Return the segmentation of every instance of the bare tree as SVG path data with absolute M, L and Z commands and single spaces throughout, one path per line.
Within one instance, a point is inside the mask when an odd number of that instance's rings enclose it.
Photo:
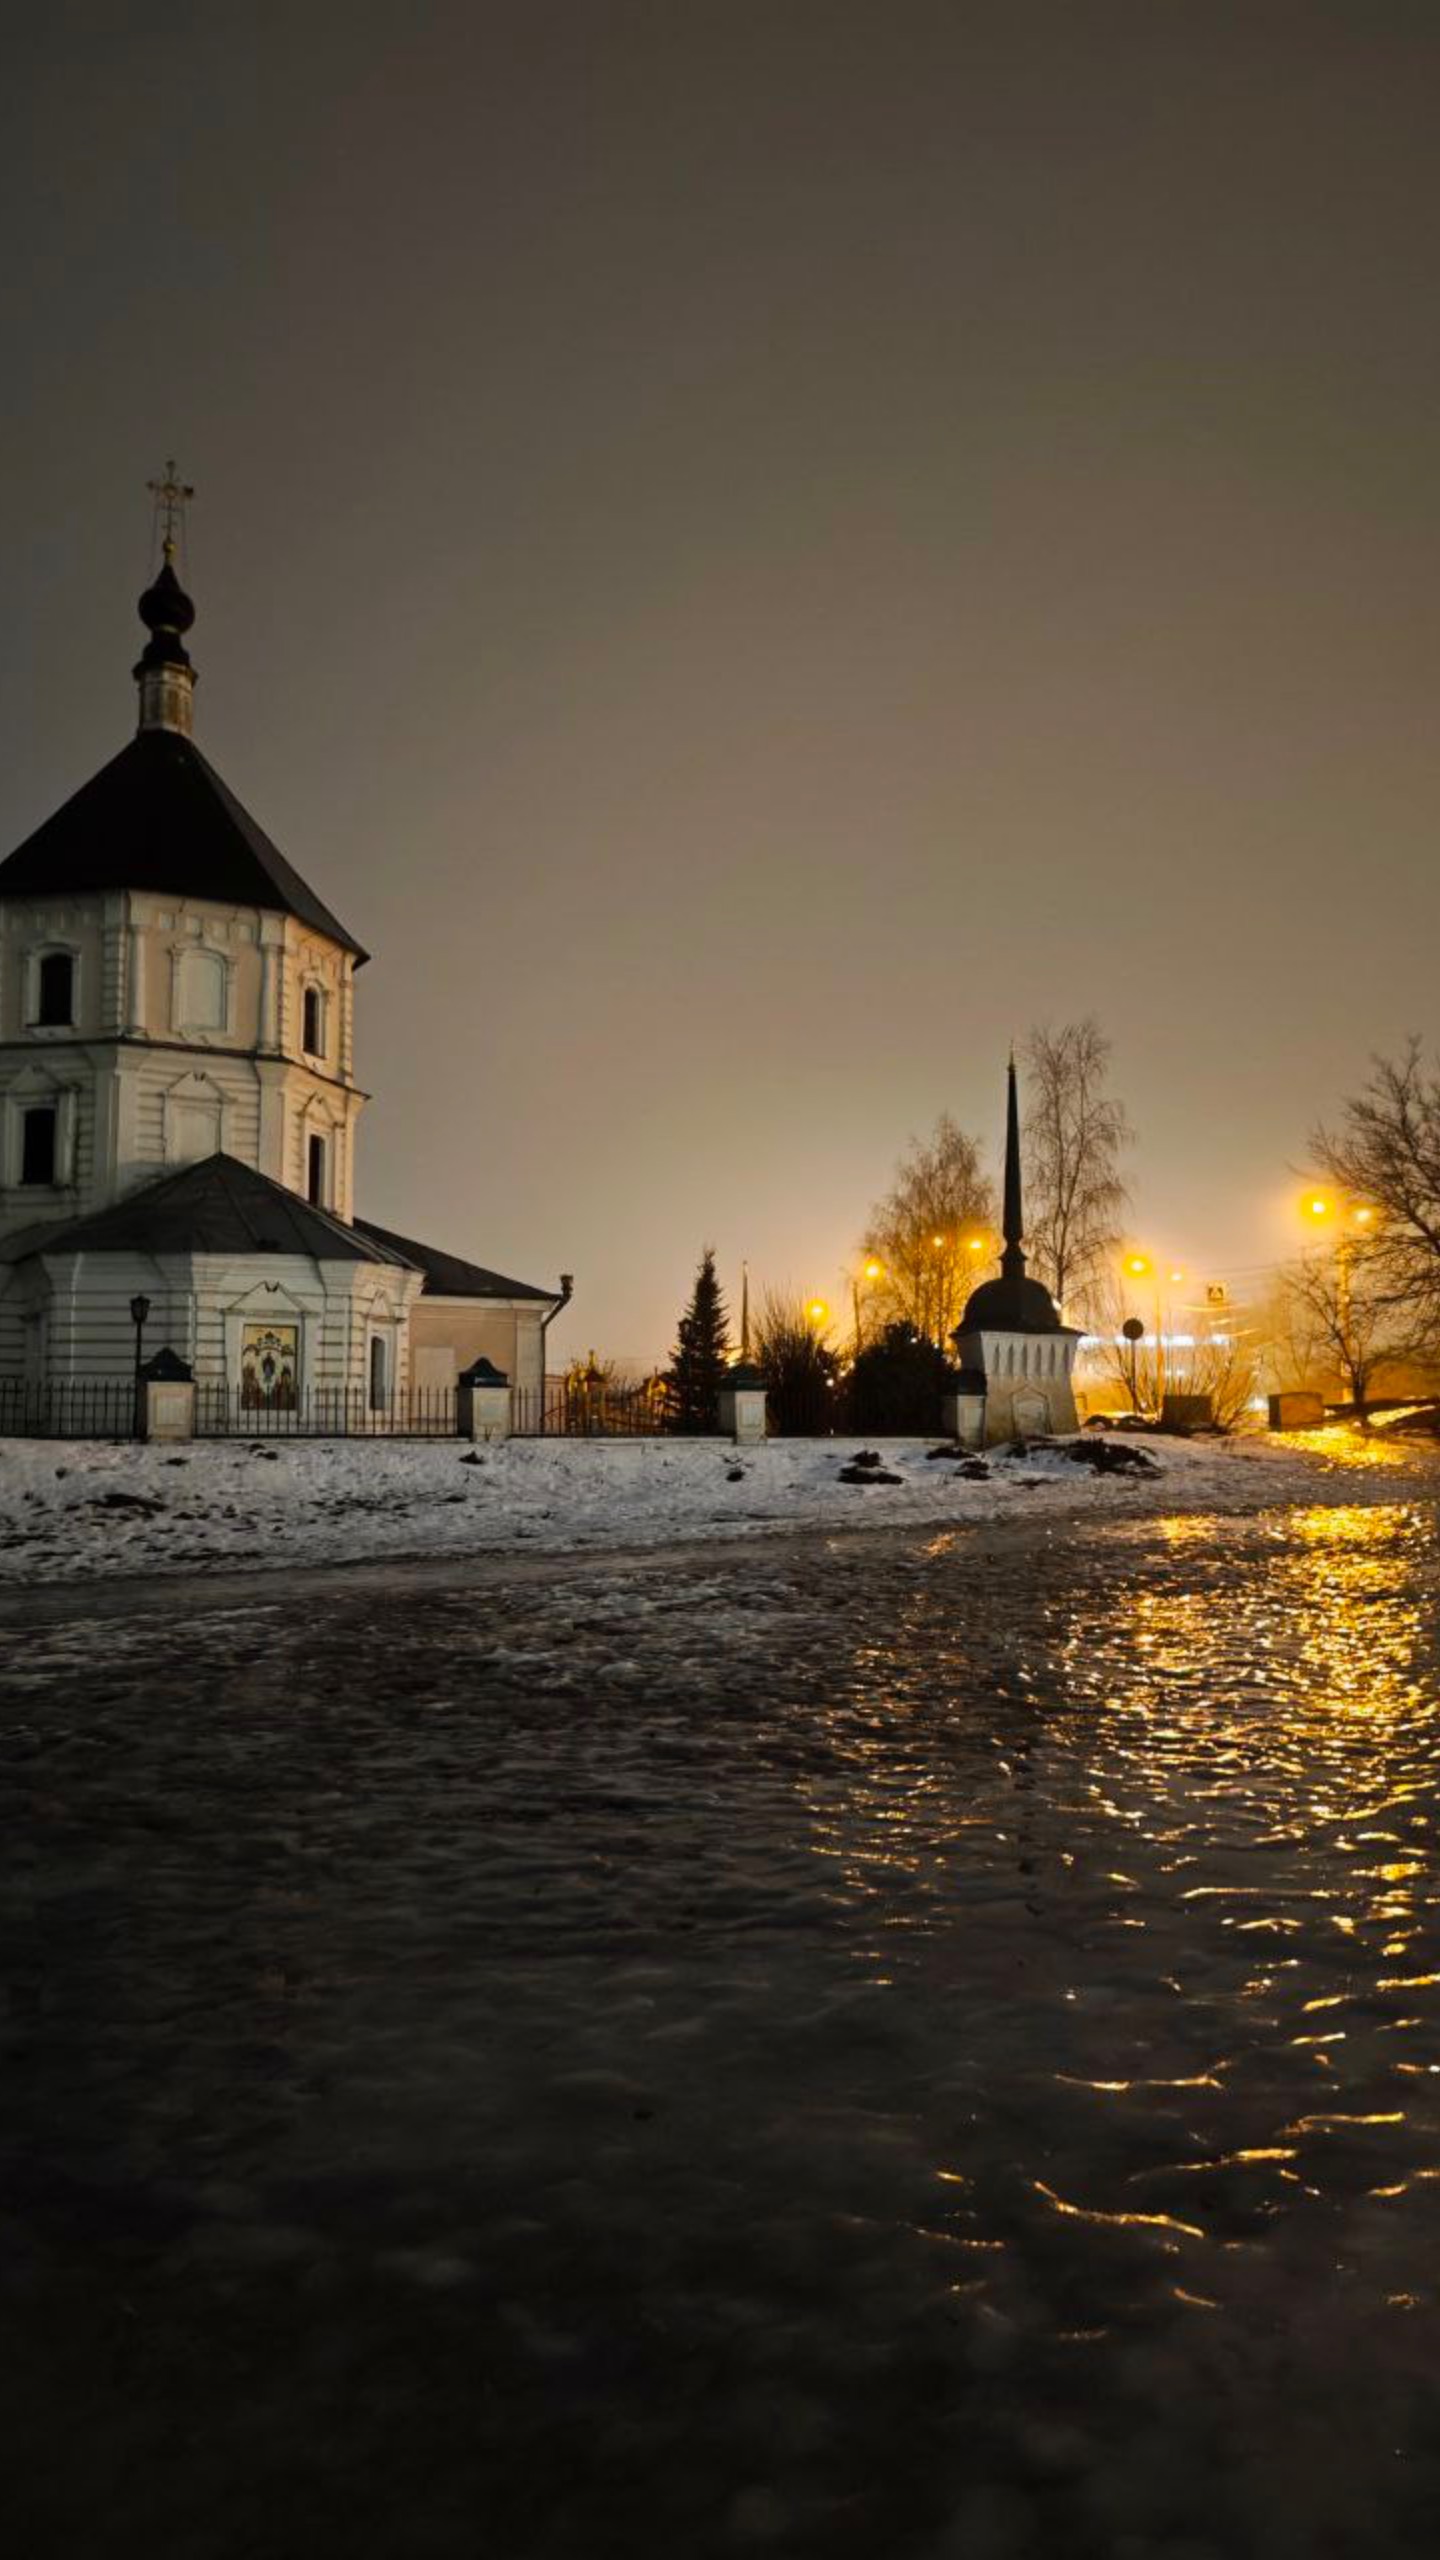
M 1037 1026 L 1026 1043 L 1027 1105 L 1025 1117 L 1027 1248 L 1032 1266 L 1067 1317 L 1094 1311 L 1109 1264 L 1119 1246 L 1129 1193 L 1119 1170 L 1121 1153 L 1133 1136 L 1124 1106 L 1104 1089 L 1112 1050 L 1095 1018 L 1088 1017 L 1056 1028 Z
M 1289 1364 L 1308 1371 L 1298 1383 L 1313 1384 L 1317 1374 L 1328 1380 L 1336 1378 L 1362 1417 L 1381 1370 L 1404 1361 L 1411 1346 L 1400 1337 L 1397 1311 L 1387 1293 L 1381 1239 L 1377 1236 L 1360 1241 L 1343 1240 L 1335 1253 L 1309 1255 L 1286 1266 L 1280 1276 L 1280 1299 L 1287 1319 L 1282 1335 Z
M 1346 1103 L 1339 1129 L 1318 1128 L 1312 1141 L 1317 1160 L 1330 1180 L 1350 1198 L 1376 1211 L 1376 1228 L 1369 1271 L 1376 1298 L 1391 1309 L 1414 1345 L 1433 1345 L 1440 1337 L 1440 1078 L 1425 1071 L 1420 1040 L 1412 1036 L 1399 1060 L 1377 1058 L 1367 1085 Z
M 1231 1309 L 1222 1316 L 1196 1316 L 1193 1333 L 1161 1343 L 1150 1328 L 1136 1341 L 1126 1340 L 1122 1328 L 1123 1295 L 1116 1280 L 1103 1274 L 1096 1286 L 1092 1359 L 1096 1370 L 1122 1388 L 1137 1413 L 1158 1421 L 1167 1394 L 1209 1398 L 1213 1422 L 1223 1432 L 1235 1428 L 1259 1391 L 1263 1332 L 1243 1310 Z
M 778 1436 L 822 1436 L 833 1429 L 839 1358 L 824 1329 L 813 1322 L 804 1301 L 790 1291 L 765 1290 L 754 1323 L 755 1357 L 766 1378 L 768 1426 Z
M 874 1209 L 860 1250 L 883 1267 L 874 1285 L 874 1305 L 886 1321 L 904 1322 L 925 1339 L 945 1347 L 971 1291 L 990 1266 L 985 1249 L 996 1218 L 993 1186 L 983 1171 L 980 1146 L 944 1112 L 929 1143 L 913 1142 L 898 1168 L 892 1189 Z

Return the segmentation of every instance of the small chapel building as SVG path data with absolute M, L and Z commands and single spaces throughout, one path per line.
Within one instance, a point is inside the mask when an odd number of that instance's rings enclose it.
M 1023 1238 L 1020 1132 L 1016 1071 L 1012 1057 L 1008 1071 L 1001 1271 L 971 1294 L 953 1338 L 959 1369 L 950 1418 L 958 1438 L 969 1447 L 994 1446 L 1027 1436 L 1072 1433 L 1078 1429 L 1072 1372 L 1082 1334 L 1064 1323 L 1047 1288 L 1028 1274 Z
M 185 643 L 196 611 L 177 578 L 170 516 L 159 575 L 140 600 L 139 727 L 131 741 L 0 865 L 0 1378 L 42 1389 L 126 1375 L 134 1350 L 131 1299 L 149 1299 L 148 1342 L 178 1354 L 200 1382 L 232 1389 L 241 1408 L 348 1394 L 379 1410 L 416 1385 L 450 1386 L 480 1351 L 522 1391 L 543 1388 L 544 1326 L 567 1292 L 514 1280 L 356 1217 L 355 1136 L 366 1096 L 355 1078 L 355 983 L 367 953 L 278 850 L 192 742 L 195 672 Z

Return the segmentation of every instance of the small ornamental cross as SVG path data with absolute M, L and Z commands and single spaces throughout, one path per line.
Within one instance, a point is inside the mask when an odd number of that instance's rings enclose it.
M 174 553 L 177 524 L 183 529 L 185 504 L 195 495 L 193 486 L 178 482 L 176 461 L 171 457 L 166 463 L 164 478 L 148 480 L 147 486 L 154 499 L 157 520 L 163 527 L 163 546 L 167 558 Z

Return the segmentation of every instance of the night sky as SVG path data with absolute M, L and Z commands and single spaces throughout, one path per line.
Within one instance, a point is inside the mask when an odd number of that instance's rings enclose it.
M 374 958 L 359 984 L 360 1206 L 380 1221 L 531 1279 L 579 1275 L 556 1349 L 661 1353 L 699 1250 L 828 1297 L 904 1142 L 946 1108 L 999 1144 L 1006 1045 L 1037 1019 L 1099 1014 L 1137 1127 L 1135 1238 L 1208 1278 L 1263 1262 L 1288 1246 L 1307 1128 L 1363 1077 L 1368 1053 L 1435 1026 L 1440 788 L 1436 749 L 1440 10 L 1385 0 L 1311 6 L 763 0 L 86 9 L 62 5 L 9 20 L 0 126 L 0 340 L 5 351 L 0 839 L 8 850 L 131 734 L 151 477 L 171 451 L 199 490 L 188 538 L 199 744 Z

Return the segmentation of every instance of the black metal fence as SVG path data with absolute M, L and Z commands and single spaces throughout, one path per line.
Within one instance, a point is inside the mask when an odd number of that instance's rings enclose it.
M 547 1382 L 545 1389 L 516 1389 L 512 1395 L 511 1427 L 513 1435 L 598 1438 L 645 1437 L 664 1434 L 669 1427 L 669 1400 L 662 1384 L 652 1381 L 627 1386 L 570 1384 L 559 1380 Z
M 0 1378 L 0 1436 L 70 1439 L 130 1439 L 136 1432 L 136 1392 L 133 1377 L 119 1380 L 87 1380 L 53 1384 Z
M 268 1402 L 248 1401 L 245 1386 L 202 1380 L 195 1387 L 194 1432 L 201 1438 L 298 1439 L 448 1439 L 460 1436 L 460 1398 L 455 1388 L 411 1388 L 374 1403 L 365 1385 L 320 1387 Z M 663 1436 L 673 1428 L 672 1409 L 663 1382 L 585 1386 L 552 1379 L 544 1387 L 512 1391 L 511 1428 L 515 1436 L 606 1439 Z M 136 1436 L 135 1386 L 129 1377 L 50 1384 L 0 1379 L 0 1436 L 120 1440 Z M 842 1380 L 812 1411 L 776 1413 L 772 1402 L 772 1423 L 791 1436 L 939 1434 L 943 1427 L 938 1397 L 882 1409 L 872 1397 L 859 1411 Z
M 458 1432 L 456 1388 L 411 1388 L 374 1402 L 365 1387 L 317 1387 L 284 1400 L 248 1401 L 245 1388 L 206 1380 L 196 1384 L 194 1428 L 197 1438 L 454 1438 Z

